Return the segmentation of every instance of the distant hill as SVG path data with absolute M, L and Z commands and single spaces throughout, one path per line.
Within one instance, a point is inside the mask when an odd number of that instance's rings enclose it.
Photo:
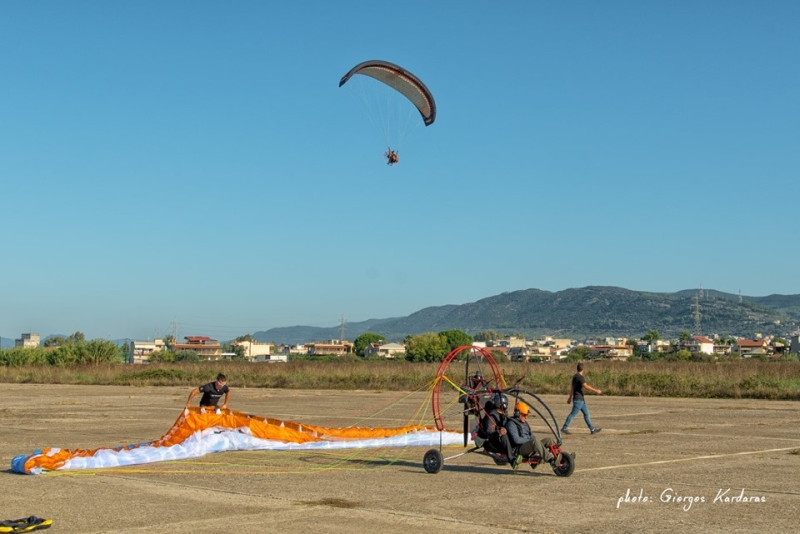
M 518 333 L 530 337 L 545 335 L 583 339 L 591 337 L 620 336 L 640 337 L 651 329 L 657 329 L 664 338 L 676 337 L 683 331 L 694 332 L 695 299 L 698 295 L 698 290 L 686 290 L 673 293 L 652 293 L 605 286 L 591 286 L 554 292 L 532 289 L 509 292 L 461 305 L 449 305 L 425 308 L 406 317 L 386 319 L 378 319 L 346 324 L 345 338 L 352 340 L 362 333 L 370 331 L 383 335 L 390 341 L 401 341 L 405 336 L 451 329 L 459 329 L 471 334 L 486 330 L 492 330 L 503 333 Z M 702 299 L 698 299 L 702 333 L 708 335 L 715 333 L 750 337 L 758 333 L 766 335 L 788 335 L 800 326 L 800 295 L 772 295 L 765 297 L 742 297 L 713 290 L 704 290 Z M 327 328 L 296 326 L 257 332 L 253 335 L 257 340 L 292 343 L 338 339 L 342 333 L 339 326 Z
M 741 296 L 743 301 L 759 304 L 780 312 L 796 317 L 800 317 L 800 295 L 784 295 L 775 294 L 763 297 Z M 713 290 L 703 290 L 704 296 L 708 297 L 738 301 L 740 297 L 739 295 L 721 292 Z M 698 290 L 684 290 L 676 293 L 674 295 L 693 298 L 698 294 Z
M 322 327 L 300 326 L 272 328 L 266 331 L 255 332 L 253 336 L 256 340 L 264 342 L 274 342 L 280 344 L 293 344 L 314 341 L 322 341 L 330 339 L 339 339 L 341 335 L 341 324 L 333 327 Z M 374 332 L 380 329 L 383 324 L 397 321 L 396 317 L 387 319 L 371 319 L 360 322 L 346 323 L 345 338 L 352 340 L 364 332 Z

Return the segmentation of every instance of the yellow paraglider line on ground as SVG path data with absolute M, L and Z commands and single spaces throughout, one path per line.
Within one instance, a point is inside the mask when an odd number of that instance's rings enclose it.
M 283 456 L 289 452 L 295 459 L 283 462 L 275 467 L 264 469 L 265 459 L 238 462 L 228 459 L 222 462 L 210 457 L 207 461 L 185 460 L 175 460 L 150 464 L 144 466 L 117 467 L 72 471 L 50 471 L 44 476 L 88 476 L 122 474 L 130 474 L 153 475 L 168 474 L 204 477 L 219 473 L 249 475 L 296 474 L 323 474 L 329 472 L 336 472 L 386 468 L 398 462 L 409 459 L 408 451 L 415 450 L 414 447 L 391 448 L 390 447 L 375 449 L 305 450 L 291 451 L 231 451 L 233 452 L 270 453 L 269 460 L 273 464 L 277 456 Z M 325 460 L 331 460 L 329 464 L 303 463 L 295 458 L 299 454 L 316 457 Z M 198 470 L 186 469 L 186 466 L 198 466 Z M 180 463 L 181 468 L 170 468 Z M 348 453 L 344 455 L 337 455 L 336 452 Z M 391 449 L 392 454 L 385 454 Z M 250 465 L 254 469 L 247 469 Z
M 271 453 L 269 460 L 274 463 L 275 456 L 282 456 L 290 452 L 293 458 L 299 454 L 309 455 L 331 460 L 330 464 L 325 465 L 302 463 L 297 458 L 264 470 L 265 459 L 238 462 L 229 460 L 220 461 L 210 457 L 207 461 L 185 460 L 176 460 L 151 464 L 145 466 L 118 467 L 80 471 L 50 471 L 44 476 L 101 476 L 119 474 L 158 475 L 166 474 L 203 477 L 214 476 L 219 473 L 230 475 L 268 475 L 285 474 L 298 475 L 321 474 L 371 469 L 381 469 L 390 467 L 401 461 L 418 460 L 416 447 L 363 449 L 280 451 L 237 451 L 235 452 Z M 198 470 L 186 469 L 186 466 L 198 466 Z M 182 468 L 173 468 L 179 463 Z M 349 453 L 343 456 L 335 453 Z M 391 449 L 393 454 L 386 454 Z M 254 469 L 246 469 L 250 465 Z

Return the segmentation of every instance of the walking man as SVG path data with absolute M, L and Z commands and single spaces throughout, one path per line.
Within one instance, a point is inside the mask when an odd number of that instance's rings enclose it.
M 562 434 L 570 434 L 568 428 L 574 418 L 579 412 L 583 413 L 584 419 L 591 433 L 596 434 L 602 430 L 593 426 L 591 421 L 588 408 L 585 402 L 584 395 L 584 390 L 601 395 L 602 391 L 591 387 L 586 381 L 584 377 L 584 367 L 583 363 L 577 363 L 577 372 L 572 379 L 569 396 L 568 395 L 567 404 L 572 404 L 572 410 L 565 422 L 561 430 Z

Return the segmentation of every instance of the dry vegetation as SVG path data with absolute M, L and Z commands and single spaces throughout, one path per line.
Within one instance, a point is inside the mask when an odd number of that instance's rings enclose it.
M 414 390 L 426 386 L 435 376 L 438 363 L 413 363 L 402 361 L 348 361 L 327 362 L 298 361 L 285 364 L 259 364 L 240 362 L 180 363 L 139 366 L 112 364 L 89 366 L 50 366 L 0 367 L 0 382 L 102 385 L 182 385 L 195 386 L 210 380 L 219 372 L 226 373 L 231 385 L 238 387 L 304 389 Z M 588 362 L 586 375 L 588 383 L 611 395 L 636 396 L 727 398 L 754 398 L 779 400 L 800 400 L 800 362 L 784 362 L 736 361 L 712 363 L 684 362 Z M 521 387 L 536 393 L 565 393 L 574 370 L 573 364 L 541 364 L 503 363 L 500 367 L 511 383 L 522 377 Z M 451 375 L 456 382 L 464 380 L 459 371 L 453 369 Z

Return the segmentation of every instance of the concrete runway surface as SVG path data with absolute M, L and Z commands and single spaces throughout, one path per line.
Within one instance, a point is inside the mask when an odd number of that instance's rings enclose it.
M 10 472 L 11 457 L 43 447 L 82 448 L 111 447 L 161 438 L 179 415 L 191 388 L 5 384 L 6 397 L 0 410 L 0 479 L 4 488 L 0 503 L 0 521 L 33 515 L 53 519 L 52 533 L 327 533 L 500 533 L 753 532 L 786 533 L 800 531 L 800 408 L 796 402 L 749 400 L 686 399 L 590 396 L 586 398 L 595 424 L 604 431 L 590 436 L 580 415 L 572 424 L 564 449 L 577 452 L 576 472 L 569 478 L 556 477 L 547 465 L 533 470 L 523 465 L 517 473 L 475 453 L 446 462 L 440 474 L 426 474 L 421 465 L 424 448 L 306 452 L 235 452 L 214 454 L 198 459 L 92 471 L 63 471 L 31 477 Z M 250 413 L 328 427 L 357 426 L 394 427 L 406 424 L 425 399 L 425 393 L 243 389 L 232 383 L 232 408 Z M 561 422 L 569 412 L 565 395 L 543 397 Z M 462 447 L 447 447 L 445 457 L 462 451 Z

